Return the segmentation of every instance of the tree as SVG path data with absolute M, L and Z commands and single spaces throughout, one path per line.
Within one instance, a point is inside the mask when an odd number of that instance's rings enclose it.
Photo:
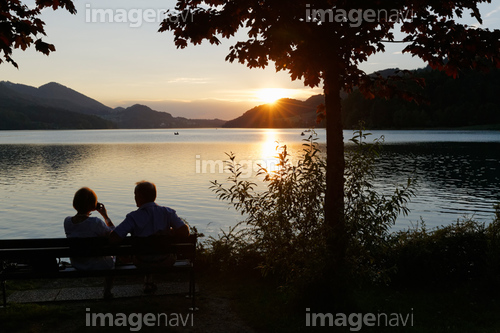
M 385 50 L 385 42 L 405 42 L 403 52 L 420 57 L 432 67 L 443 71 L 456 78 L 461 68 L 485 68 L 487 62 L 500 68 L 500 32 L 468 26 L 455 21 L 467 12 L 481 23 L 481 16 L 477 5 L 488 0 L 443 1 L 431 0 L 314 0 L 251 0 L 245 1 L 223 0 L 177 0 L 175 11 L 171 11 L 160 27 L 159 32 L 173 31 L 176 47 L 181 48 L 207 40 L 212 44 L 220 45 L 220 38 L 232 38 L 240 28 L 245 30 L 248 37 L 247 41 L 238 41 L 231 47 L 226 59 L 231 62 L 235 60 L 252 68 L 263 68 L 273 62 L 276 71 L 287 70 L 292 80 L 301 79 L 306 86 L 314 87 L 323 84 L 326 105 L 318 110 L 326 114 L 327 126 L 327 185 L 325 203 L 325 220 L 330 229 L 329 247 L 332 257 L 331 272 L 342 269 L 346 246 L 346 229 L 344 215 L 344 148 L 341 118 L 341 100 L 339 94 L 341 90 L 349 92 L 355 87 L 372 99 L 376 95 L 390 97 L 397 94 L 407 99 L 413 99 L 414 95 L 396 90 L 390 81 L 379 76 L 370 76 L 358 68 L 371 55 Z M 394 33 L 398 28 L 406 36 L 400 41 L 396 41 Z
M 32 9 L 19 0 L 0 0 L 0 64 L 5 61 L 11 64 L 17 68 L 17 64 L 11 57 L 13 49 L 20 49 L 24 51 L 33 44 L 36 50 L 46 55 L 55 50 L 55 45 L 44 42 L 39 35 L 46 35 L 44 28 L 45 24 L 39 17 L 44 8 L 51 7 L 55 10 L 59 8 L 64 8 L 74 15 L 77 12 L 71 0 L 38 0 Z

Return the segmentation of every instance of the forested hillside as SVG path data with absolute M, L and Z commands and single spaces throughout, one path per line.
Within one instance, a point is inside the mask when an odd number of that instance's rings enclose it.
M 487 74 L 476 71 L 462 72 L 458 78 L 454 79 L 441 72 L 427 68 L 413 71 L 414 78 L 423 78 L 426 84 L 423 88 L 410 80 L 401 80 L 398 85 L 419 94 L 422 98 L 419 103 L 411 102 L 395 97 L 389 100 L 381 98 L 365 99 L 359 91 L 355 89 L 350 95 L 342 94 L 342 119 L 344 128 L 356 128 L 361 120 L 367 128 L 403 129 L 410 128 L 448 128 L 482 126 L 495 127 L 500 127 L 500 70 L 493 70 Z M 324 102 L 324 96 L 316 95 L 305 101 L 301 101 L 293 99 L 282 99 L 272 104 L 261 105 L 248 110 L 241 116 L 226 123 L 224 127 L 269 128 L 278 127 L 324 127 L 324 123 L 317 125 L 316 120 L 316 110 L 318 105 Z M 389 69 L 378 73 L 385 77 L 397 73 L 397 69 Z
M 212 127 L 221 127 L 225 122 L 224 120 L 214 119 L 210 120 L 202 119 L 189 119 L 182 117 L 173 117 L 170 113 L 164 112 L 156 111 L 144 105 L 137 104 L 125 109 L 121 108 L 112 114 L 103 117 L 115 123 L 120 128 L 126 128 L 130 129 L 135 128 L 139 128 L 143 129 L 150 128 L 189 128 Z
M 301 128 L 324 127 L 324 123 L 318 125 L 316 122 L 317 118 L 316 109 L 319 104 L 324 103 L 324 99 L 322 95 L 315 95 L 304 101 L 287 98 L 280 99 L 274 103 L 261 105 L 255 107 L 247 111 L 241 116 L 226 123 L 223 127 L 234 128 Z
M 226 121 L 217 119 L 189 119 L 181 117 L 173 117 L 170 113 L 155 111 L 146 106 L 137 105 L 127 108 L 120 108 L 112 109 L 93 99 L 60 84 L 52 82 L 37 88 L 31 86 L 4 81 L 0 83 L 0 130 L 62 129 L 97 129 L 120 128 L 158 128 L 221 127 Z
M 189 119 L 181 117 L 173 117 L 170 113 L 156 111 L 142 105 L 112 109 L 82 94 L 56 83 L 51 83 L 38 88 L 7 82 L 0 82 L 0 129 L 87 129 L 110 128 L 192 128 L 200 127 L 265 128 L 301 128 L 324 127 L 324 122 L 317 124 L 317 106 L 325 101 L 323 95 L 315 95 L 304 101 L 287 98 L 282 99 L 272 104 L 259 105 L 245 112 L 239 117 L 227 122 L 219 119 Z M 361 120 L 367 128 L 403 129 L 412 128 L 455 128 L 459 127 L 500 128 L 500 70 L 492 70 L 486 74 L 475 71 L 462 72 L 458 78 L 454 79 L 441 72 L 427 68 L 414 71 L 413 76 L 424 79 L 426 85 L 422 88 L 408 80 L 397 83 L 422 95 L 422 101 L 418 104 L 396 97 L 389 100 L 380 98 L 366 99 L 355 89 L 350 95 L 342 94 L 342 119 L 344 128 L 356 128 Z M 389 69 L 379 73 L 384 77 L 396 73 L 397 69 Z
M 94 115 L 87 115 L 51 107 L 35 106 L 28 106 L 18 107 L 14 110 L 0 106 L 0 130 L 22 130 L 45 129 L 105 129 L 116 128 L 116 125 L 110 121 L 106 120 Z
M 345 128 L 355 128 L 360 120 L 364 121 L 367 128 L 448 128 L 500 124 L 500 70 L 493 70 L 486 74 L 475 71 L 462 72 L 458 78 L 454 79 L 438 71 L 427 69 L 416 70 L 414 76 L 425 79 L 425 87 L 421 91 L 424 101 L 419 104 L 409 102 L 397 97 L 390 100 L 379 98 L 369 100 L 364 98 L 359 91 L 353 91 L 343 102 L 343 123 Z M 412 89 L 417 90 L 416 86 Z

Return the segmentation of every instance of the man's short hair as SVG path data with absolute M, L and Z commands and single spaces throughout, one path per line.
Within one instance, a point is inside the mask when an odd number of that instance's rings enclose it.
M 147 202 L 154 202 L 156 198 L 157 194 L 156 188 L 155 184 L 147 181 L 141 181 L 136 183 L 135 192 L 143 199 Z
M 78 213 L 86 213 L 96 208 L 97 202 L 97 196 L 93 190 L 87 187 L 80 188 L 75 194 L 73 201 L 73 206 Z

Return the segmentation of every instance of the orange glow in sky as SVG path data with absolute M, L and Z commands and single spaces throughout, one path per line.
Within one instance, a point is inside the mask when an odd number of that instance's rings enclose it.
M 313 88 L 304 86 L 302 79 L 292 80 L 288 71 L 277 71 L 272 63 L 263 70 L 251 69 L 244 65 L 225 61 L 230 45 L 248 39 L 247 31 L 243 28 L 228 40 L 222 38 L 222 45 L 218 46 L 205 42 L 182 49 L 175 47 L 173 32 L 158 33 L 159 21 L 146 19 L 142 14 L 139 25 L 110 19 L 94 20 L 89 16 L 93 11 L 104 10 L 114 13 L 127 9 L 130 21 L 138 13 L 154 12 L 158 13 L 175 8 L 176 0 L 150 0 L 146 1 L 128 0 L 88 0 L 74 2 L 77 10 L 76 16 L 64 10 L 44 10 L 41 17 L 46 24 L 44 42 L 54 44 L 57 51 L 51 53 L 48 57 L 38 52 L 32 47 L 24 51 L 15 48 L 12 56 L 19 65 L 19 69 L 7 63 L 0 64 L 0 79 L 36 87 L 52 82 L 57 82 L 111 107 L 126 107 L 139 103 L 157 110 L 188 118 L 221 119 L 229 120 L 260 104 L 270 103 L 285 97 L 304 100 L 314 95 L 323 93 L 323 85 Z M 389 68 L 413 69 L 425 67 L 425 62 L 402 51 L 406 45 L 399 43 L 387 43 L 385 51 L 372 56 L 359 67 L 368 73 Z M 480 28 L 498 29 L 500 25 L 500 7 L 498 1 L 478 5 L 484 20 Z M 477 20 L 464 13 L 463 22 L 470 25 L 478 24 Z M 396 40 L 404 37 L 396 28 Z M 36 1 L 22 1 L 29 4 Z
M 277 88 L 263 88 L 265 89 L 261 89 L 256 92 L 256 96 L 258 100 L 267 104 L 268 103 L 273 103 L 277 101 L 278 99 L 288 97 L 289 93 L 287 89 Z

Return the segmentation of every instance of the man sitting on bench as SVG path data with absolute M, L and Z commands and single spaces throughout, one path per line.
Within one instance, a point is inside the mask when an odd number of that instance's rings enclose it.
M 130 233 L 132 236 L 141 237 L 147 237 L 153 235 L 168 235 L 184 237 L 189 236 L 189 227 L 179 218 L 174 210 L 168 207 L 160 206 L 155 203 L 157 192 L 155 184 L 145 181 L 141 181 L 136 184 L 134 192 L 135 196 L 135 201 L 138 209 L 128 214 L 123 222 L 118 225 L 110 235 L 110 243 L 118 243 Z M 154 267 L 172 265 L 176 262 L 174 255 L 143 255 L 134 257 L 134 264 L 138 267 Z M 148 274 L 145 278 L 144 293 L 154 293 L 157 288 L 152 279 L 152 275 Z

